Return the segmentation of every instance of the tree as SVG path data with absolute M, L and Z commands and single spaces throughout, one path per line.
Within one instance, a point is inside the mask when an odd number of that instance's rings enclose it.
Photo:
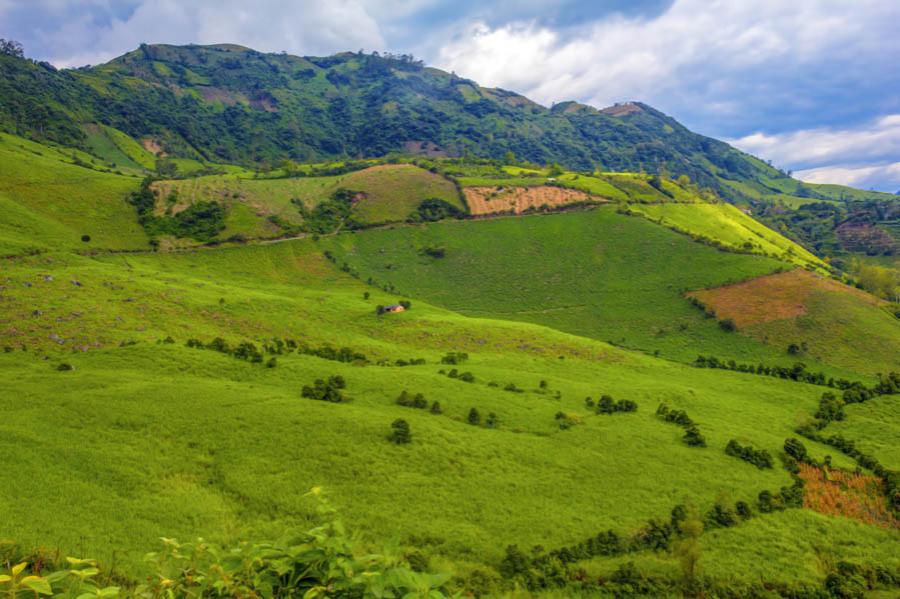
M 737 327 L 733 319 L 729 318 L 726 318 L 718 322 L 720 326 L 724 331 L 731 332 L 737 330 Z
M 685 596 L 695 596 L 697 592 L 697 573 L 701 552 L 699 540 L 703 532 L 704 526 L 697 509 L 691 502 L 685 501 L 683 516 L 679 521 L 678 526 L 681 533 L 681 540 L 675 545 L 675 553 L 680 563 L 682 575 L 682 582 L 684 586 Z
M 407 444 L 411 442 L 411 436 L 410 427 L 407 421 L 401 418 L 397 418 L 391 425 L 392 431 L 389 438 L 394 444 Z
M 0 38 L 0 54 L 11 56 L 17 58 L 24 58 L 24 50 L 22 44 L 14 40 L 9 40 Z
M 442 413 L 442 409 L 438 401 L 435 401 L 431 404 L 430 411 L 433 414 L 440 414 Z
M 784 451 L 791 457 L 800 462 L 805 462 L 808 458 L 807 451 L 804 445 L 800 441 L 795 438 L 789 438 L 785 440 L 784 447 Z
M 481 417 L 479 411 L 473 407 L 469 411 L 467 419 L 468 423 L 472 425 L 479 425 L 481 422 Z

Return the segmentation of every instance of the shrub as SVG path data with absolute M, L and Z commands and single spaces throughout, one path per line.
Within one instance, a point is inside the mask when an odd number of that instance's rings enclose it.
M 56 370 L 59 371 L 70 371 L 74 370 L 74 368 L 71 364 L 67 363 L 61 363 L 57 366 Z
M 785 440 L 784 446 L 784 450 L 787 455 L 800 462 L 807 462 L 809 458 L 805 447 L 800 441 L 795 438 L 790 438 Z
M 705 439 L 699 431 L 699 429 L 695 426 L 689 426 L 686 430 L 682 440 L 689 446 L 696 447 L 706 447 L 706 443 Z
M 725 453 L 730 456 L 737 457 L 754 465 L 761 469 L 771 469 L 773 466 L 773 460 L 771 454 L 765 450 L 757 450 L 750 446 L 743 446 L 733 439 L 726 445 Z
M 392 430 L 389 439 L 396 444 L 407 444 L 411 442 L 411 434 L 409 425 L 407 421 L 401 418 L 397 418 L 391 425 Z
M 728 332 L 732 332 L 737 330 L 736 324 L 731 318 L 726 318 L 719 321 L 719 325 L 724 331 Z
M 81 236 L 81 241 L 87 243 L 91 241 L 91 236 L 86 234 Z
M 435 401 L 431 403 L 430 412 L 433 414 L 440 414 L 442 413 L 442 409 L 438 401 Z
M 481 422 L 481 417 L 479 411 L 474 407 L 470 409 L 467 418 L 467 422 L 472 425 L 479 425 Z
M 499 419 L 495 413 L 490 412 L 487 417 L 485 421 L 485 425 L 490 428 L 495 428 L 499 423 Z
M 277 360 L 273 355 L 266 363 L 266 367 L 269 368 L 275 368 L 277 365 Z
M 343 402 L 347 400 L 341 391 L 346 385 L 342 376 L 333 376 L 325 380 L 317 378 L 312 386 L 303 386 L 301 393 L 302 397 L 322 401 L 337 403 Z
M 441 364 L 456 365 L 461 364 L 468 360 L 468 354 L 463 352 L 449 352 L 441 358 Z

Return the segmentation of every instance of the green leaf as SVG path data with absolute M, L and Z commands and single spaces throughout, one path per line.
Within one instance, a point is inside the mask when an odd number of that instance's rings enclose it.
M 39 594 L 44 595 L 52 595 L 53 593 L 49 582 L 42 578 L 37 576 L 30 576 L 25 578 L 21 581 L 22 585 Z
M 3 583 L 8 582 L 12 580 L 12 577 L 8 575 L 0 575 L 0 583 Z

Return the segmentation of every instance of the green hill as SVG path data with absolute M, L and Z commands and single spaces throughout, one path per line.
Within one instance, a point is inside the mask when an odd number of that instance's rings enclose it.
M 645 105 L 631 104 L 601 111 L 569 102 L 546 109 L 510 92 L 486 89 L 405 58 L 345 54 L 324 58 L 265 55 L 237 45 L 145 47 L 102 66 L 71 71 L 0 54 L 0 126 L 19 135 L 0 133 L 0 448 L 6 463 L 0 488 L 0 595 L 117 596 L 569 596 L 886 597 L 900 589 L 900 497 L 896 444 L 900 341 L 897 304 L 851 287 L 814 243 L 835 208 L 850 214 L 833 235 L 857 249 L 894 218 L 884 198 L 832 199 L 835 189 L 790 188 L 791 180 L 723 144 L 697 136 Z M 796 212 L 757 186 L 779 195 L 822 193 Z M 771 230 L 759 222 L 759 206 L 737 208 L 721 199 L 748 200 L 769 202 Z M 82 577 L 119 590 L 78 586 Z M 312 499 L 325 495 L 339 515 Z
M 364 285 L 331 265 L 309 239 L 271 245 L 173 254 L 133 254 L 93 257 L 50 255 L 14 259 L 5 271 L 18 285 L 4 292 L 6 314 L 25 327 L 0 339 L 15 350 L 0 355 L 0 366 L 8 383 L 0 426 L 4 455 L 19 466 L 8 473 L 0 492 L 5 509 L 3 533 L 27 545 L 53 545 L 99 558 L 133 576 L 142 571 L 139 556 L 161 534 L 218 541 L 273 535 L 305 524 L 311 516 L 304 493 L 321 484 L 351 524 L 375 538 L 395 538 L 455 574 L 463 586 L 486 584 L 477 569 L 503 588 L 499 565 L 507 545 L 563 547 L 607 529 L 633 535 L 651 518 L 666 518 L 674 505 L 690 499 L 706 512 L 722 496 L 755 504 L 758 492 L 791 484 L 784 469 L 760 470 L 721 451 L 731 437 L 777 454 L 794 427 L 797 414 L 814 412 L 821 388 L 779 379 L 686 366 L 530 324 L 464 317 L 414 299 L 410 312 L 378 317 L 373 308 L 397 297 Z M 762 556 L 787 560 L 781 545 L 791 545 L 794 559 L 813 560 L 816 551 L 829 551 L 888 568 L 896 567 L 896 539 L 879 529 L 823 515 L 812 528 L 804 510 L 792 510 L 711 535 L 703 545 L 710 575 L 725 576 L 719 559 L 731 560 L 732 544 L 752 538 Z M 249 339 L 259 348 L 274 337 L 293 339 L 311 348 L 348 346 L 367 359 L 345 364 L 283 348 L 273 369 L 209 349 L 184 347 L 190 337 L 208 343 L 216 335 L 233 345 Z M 745 579 L 817 584 L 820 574 L 752 559 L 742 563 Z M 695 449 L 682 443 L 682 429 L 653 415 L 661 402 L 687 411 L 699 426 L 709 446 Z M 300 397 L 301 386 L 336 373 L 346 378 L 349 403 L 320 402 Z M 636 401 L 637 413 L 596 414 L 583 398 L 605 394 Z M 668 554 L 639 549 L 633 556 L 648 573 L 678 569 Z M 440 403 L 442 414 L 396 405 L 395 400 L 404 389 Z M 456 368 L 473 373 L 473 383 L 448 377 L 440 357 L 461 350 L 470 357 Z M 392 421 L 402 416 L 411 424 L 413 444 L 398 447 L 385 440 Z M 495 418 L 493 426 L 468 424 L 471 407 Z M 595 560 L 590 568 L 609 573 L 619 559 Z M 853 462 L 837 453 L 833 465 L 851 469 Z M 830 449 L 806 442 L 818 460 Z M 396 366 L 396 360 L 425 359 L 421 365 Z M 620 230 L 644 221 L 621 217 Z M 853 538 L 855 550 L 841 548 L 846 538 Z M 459 223 L 455 227 L 480 227 L 490 223 Z M 567 217 L 534 217 L 526 223 Z M 24 492 L 32 501 L 14 501 Z M 62 362 L 75 370 L 57 371 Z M 522 392 L 504 390 L 511 383 Z
M 801 183 L 722 142 L 690 132 L 677 121 L 641 103 L 630 103 L 601 110 L 569 102 L 547 109 L 511 91 L 481 87 L 477 83 L 421 64 L 409 56 L 380 56 L 347 52 L 324 58 L 262 53 L 235 45 L 196 46 L 143 45 L 136 50 L 96 67 L 58 71 L 48 64 L 0 55 L 0 128 L 87 149 L 122 167 L 151 167 L 147 146 L 180 160 L 184 171 L 219 163 L 276 164 L 287 157 L 298 161 L 381 156 L 393 152 L 428 156 L 465 155 L 502 159 L 509 153 L 534 163 L 557 162 L 576 170 L 649 171 L 684 175 L 734 201 L 747 202 L 805 196 L 837 199 L 844 196 L 883 196 L 846 188 L 812 186 Z M 132 143 L 121 139 L 119 131 L 131 137 Z

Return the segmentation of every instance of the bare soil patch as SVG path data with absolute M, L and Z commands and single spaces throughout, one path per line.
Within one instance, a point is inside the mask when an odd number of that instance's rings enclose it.
M 165 156 L 161 146 L 158 139 L 153 138 L 145 138 L 140 141 L 142 145 L 149 153 L 159 156 Z
M 882 301 L 875 297 L 859 290 L 802 269 L 796 269 L 791 271 L 761 277 L 740 283 L 712 289 L 707 289 L 689 292 L 688 296 L 695 297 L 714 310 L 719 318 L 728 318 L 733 320 L 738 327 L 793 318 L 807 313 L 807 301 L 814 292 L 824 292 L 854 294 L 858 299 L 874 305 L 882 305 Z
M 534 187 L 466 187 L 464 191 L 470 211 L 473 215 L 480 215 L 504 213 L 511 213 L 520 214 L 529 209 L 554 208 L 581 202 L 592 201 L 605 201 L 600 198 L 590 195 L 583 191 L 552 186 L 538 186 Z

